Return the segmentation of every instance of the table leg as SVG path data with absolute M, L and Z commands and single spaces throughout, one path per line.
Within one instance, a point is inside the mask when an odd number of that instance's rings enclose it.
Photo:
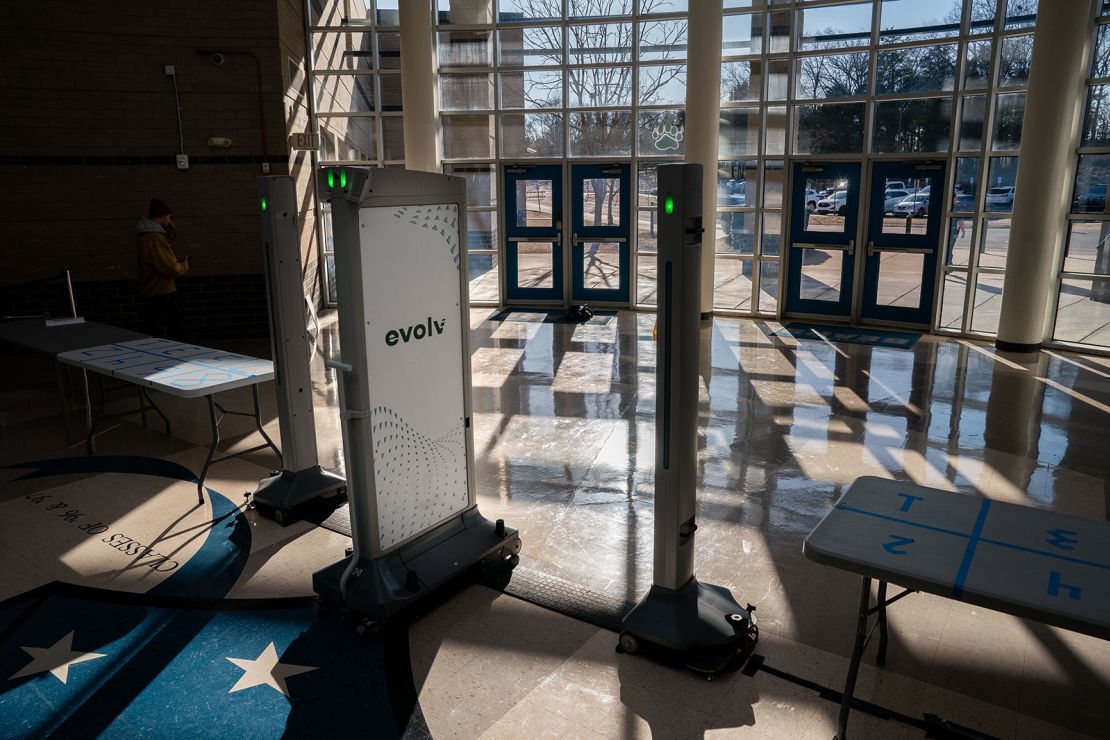
M 82 370 L 84 377 L 87 427 L 86 448 L 87 455 L 95 454 L 95 431 L 107 403 L 106 391 L 103 379 L 97 376 L 99 390 L 100 402 L 94 414 L 92 409 L 87 372 Z
M 203 468 L 197 484 L 198 492 L 198 500 L 202 505 L 204 500 L 203 494 L 204 488 L 204 482 L 216 451 L 220 440 L 218 427 L 220 422 L 217 417 L 216 406 L 213 395 L 206 396 L 209 408 L 212 437 L 212 442 Z
M 96 415 L 93 414 L 89 385 L 88 372 L 82 367 L 82 387 L 84 396 L 86 423 L 88 434 L 86 441 L 87 454 L 91 454 L 95 453 L 95 437 L 94 433 L 95 423 L 99 420 L 99 416 L 106 404 L 106 393 L 104 389 L 103 380 L 99 380 L 101 392 L 101 404 L 97 411 Z
M 72 424 L 68 412 L 68 397 L 65 386 L 66 382 L 65 370 L 66 365 L 59 361 L 55 361 L 56 375 L 57 380 L 60 409 L 62 415 L 66 444 L 68 445 L 73 438 L 73 433 Z
M 145 387 L 139 386 L 141 395 L 149 405 L 152 410 L 157 413 L 162 420 L 165 428 L 165 435 L 168 436 L 171 434 L 171 425 L 169 420 L 165 413 L 161 410 L 150 396 Z M 144 427 L 145 425 L 145 417 L 144 419 Z
M 198 497 L 203 504 L 204 481 L 211 466 L 216 463 L 250 454 L 268 448 L 272 449 L 281 459 L 281 451 L 263 429 L 261 420 L 259 395 L 257 385 L 252 385 L 253 408 L 252 412 L 229 410 L 224 408 L 214 400 L 214 393 L 207 396 L 209 407 L 212 437 L 212 441 L 206 461 L 198 481 Z M 265 443 L 236 452 L 218 456 L 216 454 L 220 442 L 219 425 L 225 415 L 234 415 L 252 417 L 255 423 L 256 430 L 264 439 Z
M 868 632 L 867 627 L 871 585 L 871 578 L 863 577 L 862 583 L 859 612 L 857 623 L 855 643 L 843 694 L 838 720 L 835 740 L 847 740 L 847 723 L 855 685 L 862 656 L 867 642 Z
M 147 421 L 146 414 L 147 410 L 142 386 L 135 385 L 139 402 L 142 427 L 145 429 L 147 428 Z
M 260 416 L 260 408 L 258 384 L 251 385 L 254 407 L 254 412 L 253 416 L 255 423 L 256 429 L 260 435 L 264 438 L 269 447 L 273 449 L 280 459 L 282 459 L 282 453 L 271 439 L 266 433 L 263 428 Z
M 877 665 L 885 665 L 888 639 L 886 600 L 887 590 L 887 581 L 880 580 L 878 584 L 878 590 L 877 615 L 880 634 L 877 657 Z

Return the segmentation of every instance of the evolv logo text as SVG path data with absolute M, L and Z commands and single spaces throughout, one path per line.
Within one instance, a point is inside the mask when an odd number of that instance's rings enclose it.
M 385 335 L 385 341 L 388 346 L 394 346 L 401 342 L 407 343 L 411 340 L 418 340 L 435 335 L 442 334 L 446 322 L 445 318 L 435 321 L 429 316 L 426 322 L 398 329 L 391 329 Z

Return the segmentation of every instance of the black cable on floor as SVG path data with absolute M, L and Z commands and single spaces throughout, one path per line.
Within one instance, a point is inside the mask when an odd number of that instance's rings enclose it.
M 513 572 L 511 581 L 502 591 L 514 597 L 612 632 L 620 633 L 623 618 L 636 605 L 616 597 L 589 589 L 559 578 L 518 566 Z M 927 713 L 920 719 L 853 697 L 851 704 L 852 709 L 885 720 L 898 722 L 922 731 L 925 737 L 946 740 L 999 740 L 995 737 L 945 720 L 937 715 Z M 843 697 L 843 693 L 767 664 L 763 656 L 754 654 L 740 671 L 745 675 L 753 676 L 760 671 L 815 692 L 818 696 L 839 706 Z
M 584 587 L 561 578 L 518 566 L 513 570 L 511 579 L 502 590 L 505 594 L 615 633 L 621 632 L 624 618 L 636 604 L 615 596 Z M 927 713 L 920 719 L 853 697 L 852 709 L 886 720 L 893 720 L 922 731 L 926 738 L 961 740 L 999 740 L 993 736 L 950 722 L 936 715 Z M 753 655 L 740 672 L 751 677 L 760 671 L 813 691 L 821 698 L 839 705 L 843 696 L 841 692 L 766 664 L 763 656 Z M 316 517 L 306 519 L 327 529 L 350 536 L 349 508 L 342 506 L 324 511 Z

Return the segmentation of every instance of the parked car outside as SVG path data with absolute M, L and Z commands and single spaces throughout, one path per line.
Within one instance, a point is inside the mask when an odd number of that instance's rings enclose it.
M 903 181 L 891 180 L 887 180 L 885 189 L 888 191 L 893 190 L 907 190 L 907 187 Z
M 1107 184 L 1089 183 L 1081 194 L 1078 187 L 1073 203 L 1073 210 L 1077 212 L 1084 212 L 1089 213 L 1106 211 L 1107 193 Z
M 816 190 L 810 188 L 806 190 L 805 199 L 805 206 L 806 210 L 812 212 L 816 207 L 817 201 L 821 199 Z
M 894 215 L 904 217 L 908 216 L 923 217 L 927 214 L 929 207 L 929 194 L 918 193 L 905 198 L 894 206 Z
M 847 190 L 837 190 L 830 197 L 819 200 L 816 205 L 814 211 L 815 213 L 824 214 L 834 213 L 842 216 L 846 214 L 846 208 Z
M 1012 209 L 1015 189 L 1013 186 L 992 187 L 987 192 L 986 203 L 988 210 L 994 207 L 1006 206 L 1006 210 Z
M 884 195 L 884 215 L 893 213 L 896 205 L 903 200 L 912 194 L 904 189 L 887 189 Z

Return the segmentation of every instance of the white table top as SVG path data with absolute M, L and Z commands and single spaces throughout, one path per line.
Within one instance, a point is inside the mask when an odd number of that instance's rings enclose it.
M 273 363 L 267 360 L 159 338 L 150 338 L 109 344 L 66 352 L 57 355 L 60 361 L 184 398 L 204 396 L 273 379 Z
M 803 551 L 810 560 L 918 590 L 942 595 L 1110 640 L 1110 523 L 872 477 L 863 477 L 857 480 L 805 541 Z

